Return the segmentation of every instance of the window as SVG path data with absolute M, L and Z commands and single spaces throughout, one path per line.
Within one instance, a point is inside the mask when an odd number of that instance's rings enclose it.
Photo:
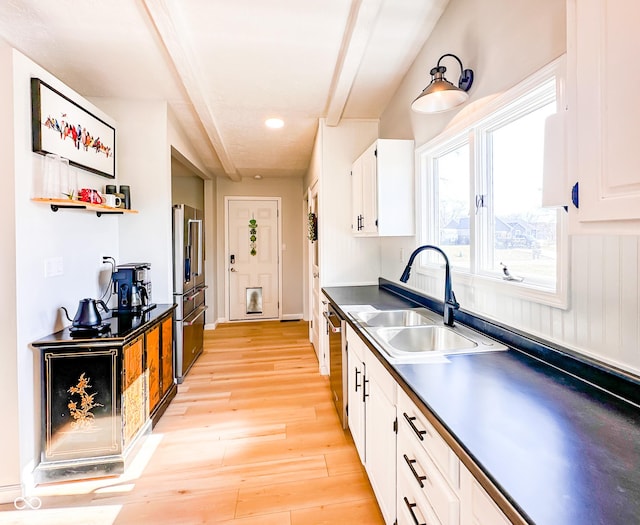
M 509 293 L 560 306 L 565 303 L 566 278 L 561 268 L 565 268 L 564 209 L 542 207 L 545 120 L 556 112 L 559 68 L 555 63 L 503 96 L 492 107 L 491 112 L 459 129 L 437 138 L 419 150 L 422 209 L 420 244 L 437 244 L 446 252 L 452 268 L 460 275 L 489 280 L 507 288 Z M 423 269 L 442 262 L 426 255 L 419 260 Z

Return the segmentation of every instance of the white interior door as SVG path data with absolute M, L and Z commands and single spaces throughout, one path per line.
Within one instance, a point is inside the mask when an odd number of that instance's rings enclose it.
M 310 292 L 310 304 L 311 320 L 309 334 L 310 339 L 320 363 L 322 361 L 322 352 L 321 329 L 323 322 L 321 303 L 320 272 L 319 257 L 319 242 L 316 238 L 315 242 L 309 239 L 308 244 L 309 248 Z M 308 212 L 314 214 L 317 218 L 318 208 L 318 196 L 317 185 L 314 185 L 308 192 Z
M 279 306 L 279 262 L 280 258 L 279 241 L 279 199 L 233 199 L 227 200 L 227 258 L 229 301 L 229 320 L 272 319 L 280 317 Z

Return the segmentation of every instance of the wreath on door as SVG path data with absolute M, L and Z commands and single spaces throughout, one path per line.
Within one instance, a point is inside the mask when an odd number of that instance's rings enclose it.
M 317 230 L 317 215 L 311 211 L 308 215 L 308 239 L 312 242 L 317 241 L 318 237 Z
M 257 253 L 256 247 L 257 237 L 257 229 L 258 227 L 257 222 L 253 217 L 249 222 L 249 230 L 250 250 L 250 254 L 254 257 Z

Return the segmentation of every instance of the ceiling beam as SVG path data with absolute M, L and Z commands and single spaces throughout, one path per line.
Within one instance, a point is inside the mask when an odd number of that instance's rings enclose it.
M 147 11 L 169 56 L 193 106 L 197 116 L 200 120 L 210 143 L 221 163 L 226 174 L 231 180 L 238 181 L 242 178 L 237 170 L 216 123 L 215 117 L 208 102 L 204 84 L 199 74 L 199 68 L 193 51 L 186 37 L 186 33 L 178 25 L 180 18 L 179 13 L 172 9 L 172 0 L 143 0 Z
M 335 126 L 339 123 L 343 113 L 353 85 L 367 48 L 369 41 L 377 20 L 383 0 L 353 0 L 349 16 L 343 37 L 340 51 L 332 80 L 326 114 L 326 123 L 330 126 Z

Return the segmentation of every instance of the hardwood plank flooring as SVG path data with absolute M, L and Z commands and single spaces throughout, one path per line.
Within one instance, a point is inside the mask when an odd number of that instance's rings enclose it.
M 307 323 L 300 321 L 225 324 L 205 333 L 205 350 L 179 388 L 178 393 L 125 474 L 119 477 L 38 486 L 34 494 L 42 499 L 42 509 L 16 511 L 12 505 L 0 505 L 0 524 L 58 525 L 81 524 L 107 525 L 186 524 L 253 525 L 376 525 L 384 522 L 348 431 L 342 430 L 331 400 L 328 378 L 319 375 L 317 359 L 309 342 Z

